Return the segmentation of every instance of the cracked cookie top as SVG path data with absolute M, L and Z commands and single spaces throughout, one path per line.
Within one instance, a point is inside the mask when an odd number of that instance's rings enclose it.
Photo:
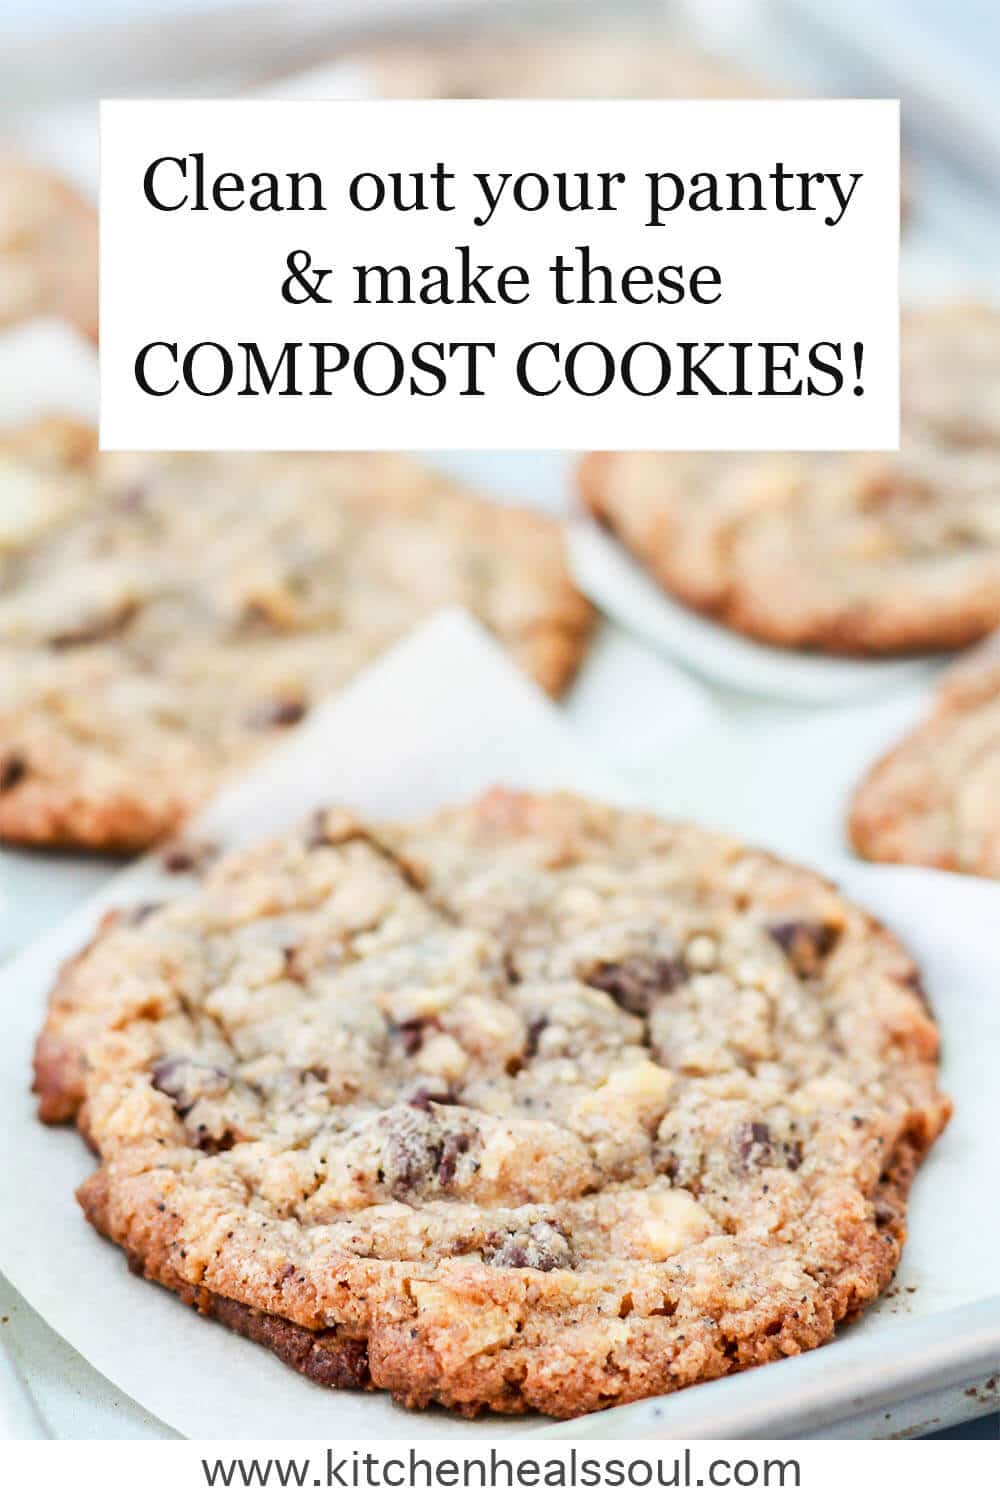
M 899 454 L 592 454 L 580 471 L 584 502 L 671 592 L 686 604 L 750 636 L 779 645 L 856 655 L 948 650 L 973 642 L 1000 625 L 1000 311 L 984 307 L 951 306 L 907 314 L 903 322 L 901 349 L 902 438 Z
M 146 1274 L 182 1292 L 223 1298 L 363 1345 L 372 1381 L 410 1403 L 568 1414 L 663 1391 L 814 1346 L 882 1290 L 899 1256 L 911 1172 L 948 1117 L 936 1080 L 937 1037 L 912 962 L 894 939 L 818 877 L 715 835 L 570 798 L 499 791 L 415 825 L 366 826 L 344 812 L 327 812 L 285 839 L 223 857 L 170 904 L 116 914 L 59 979 L 38 1047 L 36 1081 L 45 1120 L 76 1117 L 102 1162 L 83 1199 Z

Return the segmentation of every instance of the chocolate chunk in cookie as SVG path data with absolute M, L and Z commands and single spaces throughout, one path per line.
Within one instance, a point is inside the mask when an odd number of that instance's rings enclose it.
M 528 1268 L 545 1272 L 568 1268 L 573 1264 L 573 1253 L 569 1240 L 556 1224 L 545 1221 L 539 1221 L 526 1228 L 509 1231 L 495 1237 L 488 1252 L 484 1256 L 484 1260 L 492 1266 L 522 1269 Z
M 769 924 L 768 931 L 773 940 L 782 950 L 797 973 L 804 979 L 815 975 L 824 961 L 832 952 L 840 936 L 840 930 L 835 924 L 796 919 L 791 919 Z
M 605 992 L 625 1011 L 636 1016 L 646 1016 L 653 1002 L 684 984 L 690 976 L 687 965 L 682 958 L 644 955 L 634 955 L 621 960 L 602 962 L 587 971 L 584 977 L 587 984 Z

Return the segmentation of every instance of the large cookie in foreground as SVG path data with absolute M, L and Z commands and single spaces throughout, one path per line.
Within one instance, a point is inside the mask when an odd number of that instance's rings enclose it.
M 559 525 L 540 515 L 489 502 L 396 455 L 101 455 L 89 470 L 92 492 L 69 523 L 0 550 L 0 839 L 114 850 L 138 850 L 168 834 L 232 772 L 246 765 L 392 643 L 444 605 L 463 605 L 480 618 L 542 687 L 556 695 L 568 684 L 584 654 L 594 613 L 569 581 Z M 21 458 L 16 478 L 39 516 L 38 489 L 60 500 L 79 470 Z
M 924 865 L 1000 879 L 1000 660 L 986 660 L 952 672 L 944 679 L 932 714 L 874 766 L 855 793 L 849 815 L 849 834 L 859 854 L 876 861 Z
M 890 935 L 817 876 L 718 836 L 570 798 L 500 791 L 412 826 L 365 826 L 346 813 L 320 814 L 304 831 L 222 859 L 172 904 L 115 915 L 57 982 L 35 1060 L 43 1120 L 76 1119 L 101 1161 L 79 1196 L 95 1226 L 125 1248 L 134 1267 L 328 1384 L 381 1387 L 408 1404 L 567 1416 L 675 1389 L 816 1347 L 884 1290 L 901 1252 L 910 1179 L 950 1113 L 937 1084 L 938 1039 L 911 959 Z
M 1000 625 L 1000 311 L 954 307 L 910 315 L 904 322 L 902 346 L 902 440 L 899 454 L 592 454 L 583 462 L 581 486 L 585 503 L 673 596 L 740 632 L 770 643 L 852 656 L 950 650 L 974 642 Z
M 38 316 L 59 317 L 71 323 L 89 338 L 96 340 L 98 317 L 98 231 L 96 209 L 59 178 L 18 158 L 0 152 L 0 328 Z

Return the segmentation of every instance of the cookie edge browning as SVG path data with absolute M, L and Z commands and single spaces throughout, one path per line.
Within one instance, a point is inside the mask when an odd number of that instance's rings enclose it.
M 124 856 L 139 854 L 172 834 L 195 809 L 196 803 L 178 800 L 174 815 L 166 817 L 144 805 L 140 797 L 89 798 L 81 788 L 36 777 L 29 768 L 12 788 L 0 793 L 0 844 L 55 850 L 83 850 L 91 853 Z M 14 748 L 0 755 L 0 765 L 20 759 Z
M 847 1225 L 844 1255 L 805 1317 L 796 1300 L 789 1302 L 789 1315 L 733 1339 L 720 1318 L 692 1368 L 670 1371 L 681 1360 L 656 1343 L 664 1324 L 655 1314 L 635 1319 L 629 1363 L 609 1369 L 576 1345 L 566 1352 L 554 1343 L 514 1350 L 522 1378 L 512 1382 L 500 1373 L 504 1351 L 477 1369 L 443 1367 L 426 1339 L 413 1342 L 411 1321 L 350 1329 L 351 1341 L 367 1344 L 368 1384 L 415 1408 L 438 1402 L 469 1416 L 487 1410 L 515 1413 L 536 1409 L 559 1419 L 677 1389 L 819 1346 L 883 1292 L 893 1274 L 905 1240 L 905 1203 L 916 1169 L 950 1118 L 951 1104 L 933 1076 L 908 1109 L 900 1109 L 898 1130 L 878 1181 L 868 1193 L 873 1219 Z M 298 1352 L 311 1348 L 321 1327 L 315 1294 L 281 1290 L 262 1299 L 267 1305 L 252 1307 L 213 1288 L 188 1283 L 173 1253 L 171 1214 L 113 1205 L 115 1171 L 107 1163 L 86 1182 L 78 1195 L 92 1223 L 125 1250 L 134 1269 L 180 1294 L 185 1301 L 263 1344 L 305 1374 Z M 922 1012 L 913 1012 L 912 1033 L 918 1056 L 930 1068 L 937 1063 L 938 1035 L 920 986 L 918 968 L 904 947 L 870 914 L 862 912 L 868 934 L 885 942 L 886 975 L 920 1001 Z M 71 1119 L 82 1094 L 79 1059 L 56 1052 L 44 1058 L 36 1080 L 44 1120 Z M 547 814 L 550 800 L 498 790 L 473 804 L 479 825 L 529 831 Z M 470 1288 L 478 1300 L 502 1307 L 514 1291 L 524 1301 L 540 1272 L 513 1270 Z M 828 880 L 779 859 L 781 868 L 835 891 Z M 354 1276 L 344 1262 L 345 1287 L 369 1274 L 362 1264 Z M 86 1139 L 86 1105 L 76 1123 Z M 351 1370 L 360 1371 L 361 1352 L 354 1349 Z M 62 975 L 72 975 L 72 959 Z
M 346 1390 L 373 1390 L 368 1364 L 366 1341 L 343 1336 L 335 1329 L 312 1330 L 285 1318 L 258 1310 L 231 1298 L 225 1297 L 160 1271 L 150 1270 L 145 1259 L 124 1247 L 129 1270 L 178 1294 L 184 1305 L 260 1345 L 304 1377 L 327 1388 Z M 89 1223 L 101 1236 L 113 1240 L 108 1220 L 107 1185 L 101 1171 L 96 1172 L 78 1189 L 77 1198 Z
M 846 829 L 851 846 L 860 856 L 874 863 L 909 864 L 990 878 L 1000 877 L 1000 872 L 966 867 L 955 854 L 942 851 L 939 859 L 920 858 L 907 834 L 911 821 L 920 810 L 899 805 L 893 793 L 885 790 L 897 767 L 906 764 L 913 754 L 932 747 L 955 720 L 994 697 L 1000 697 L 1000 660 L 987 660 L 982 663 L 954 669 L 944 678 L 930 712 L 873 764 L 853 790 L 847 812 Z M 938 788 L 947 796 L 948 788 L 942 785 Z
M 499 545 L 505 546 L 508 528 L 516 533 L 510 550 L 513 567 L 517 565 L 518 538 L 528 540 L 532 533 L 546 536 L 553 556 L 547 565 L 549 596 L 545 613 L 532 621 L 503 633 L 483 623 L 492 639 L 548 697 L 559 699 L 568 691 L 585 661 L 598 620 L 598 611 L 574 582 L 569 563 L 565 527 L 553 517 L 519 506 L 508 506 L 470 489 L 464 492 L 469 501 L 491 513 L 500 533 Z
M 923 1116 L 900 1135 L 873 1198 L 878 1231 L 869 1234 L 858 1258 L 842 1270 L 810 1317 L 804 1318 L 790 1297 L 787 1316 L 742 1340 L 726 1333 L 721 1320 L 703 1342 L 698 1373 L 671 1375 L 661 1358 L 652 1357 L 608 1370 L 603 1350 L 598 1358 L 577 1349 L 569 1359 L 562 1355 L 553 1374 L 531 1373 L 531 1349 L 520 1355 L 525 1378 L 514 1387 L 507 1379 L 443 1376 L 425 1339 L 415 1346 L 409 1328 L 374 1328 L 366 1338 L 343 1334 L 336 1327 L 313 1327 L 182 1280 L 169 1263 L 169 1218 L 164 1216 L 158 1240 L 114 1232 L 107 1171 L 102 1166 L 82 1184 L 76 1196 L 90 1225 L 124 1251 L 129 1270 L 179 1295 L 184 1304 L 260 1345 L 298 1373 L 328 1388 L 384 1392 L 409 1409 L 421 1410 L 436 1403 L 467 1418 L 488 1414 L 524 1415 L 536 1412 L 562 1421 L 650 1397 L 656 1397 L 820 1348 L 882 1295 L 895 1273 L 906 1239 L 907 1199 L 916 1171 L 950 1117 L 950 1105 L 941 1096 L 938 1122 Z M 542 1272 L 508 1271 L 506 1288 L 524 1293 Z M 661 1320 L 653 1313 L 642 1318 L 637 1332 L 652 1331 Z M 490 1297 L 491 1304 L 503 1306 L 503 1298 Z M 688 1358 L 676 1352 L 673 1364 Z M 586 1325 L 574 1322 L 575 1334 Z
M 577 469 L 576 486 L 584 508 L 675 600 L 698 614 L 764 645 L 858 660 L 915 656 L 958 650 L 979 642 L 1000 624 L 1000 596 L 984 601 L 957 600 L 931 614 L 921 610 L 890 611 L 876 606 L 849 606 L 819 619 L 807 629 L 784 630 L 754 598 L 752 591 L 729 584 L 714 593 L 696 589 L 687 575 L 673 566 L 673 552 L 669 546 L 635 547 L 621 529 L 614 500 L 613 473 L 614 452 L 595 452 L 585 455 Z
M 116 908 L 105 913 L 88 943 L 60 965 L 48 997 L 46 1018 L 37 1036 L 33 1053 L 32 1093 L 38 1097 L 38 1119 L 46 1125 L 74 1123 L 87 1141 L 85 1123 L 79 1118 L 85 1090 L 85 1066 L 83 1056 L 61 1032 L 55 1021 L 72 1008 L 60 999 L 63 988 L 71 985 L 76 969 L 105 935 L 117 925 L 121 915 Z

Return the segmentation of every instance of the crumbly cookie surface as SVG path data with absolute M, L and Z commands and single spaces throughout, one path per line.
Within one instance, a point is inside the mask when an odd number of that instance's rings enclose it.
M 1000 311 L 960 307 L 921 312 L 904 320 L 902 348 L 902 442 L 899 454 L 593 454 L 580 471 L 584 503 L 684 603 L 746 634 L 775 644 L 852 655 L 948 650 L 973 642 L 1000 625 Z
M 857 852 L 874 861 L 927 865 L 1000 880 L 1000 659 L 954 671 L 945 679 L 931 715 L 873 767 L 855 793 L 849 815 L 849 833 Z
M 567 36 L 508 34 L 500 32 L 484 37 L 443 38 L 430 44 L 390 45 L 358 57 L 373 72 L 380 96 L 404 98 L 576 97 L 583 98 L 731 98 L 754 94 L 755 88 L 741 75 L 689 46 L 672 43 L 658 35 L 599 32 Z
M 170 832 L 233 769 L 245 764 L 391 643 L 443 604 L 463 604 L 478 615 L 545 689 L 556 694 L 568 683 L 585 649 L 593 613 L 568 580 L 558 526 L 543 517 L 482 501 L 416 464 L 392 455 L 101 455 L 89 469 L 90 494 L 71 523 L 0 551 L 0 838 L 123 850 L 141 848 Z M 48 494 L 52 509 L 68 483 L 66 472 L 20 460 L 16 488 Z
M 901 1252 L 910 1177 L 950 1113 L 936 1079 L 938 1038 L 912 962 L 896 941 L 819 877 L 714 835 L 570 798 L 499 791 L 411 826 L 365 826 L 344 812 L 320 813 L 302 832 L 222 859 L 170 905 L 115 915 L 57 982 L 35 1061 L 44 1120 L 76 1119 L 101 1161 L 79 1196 L 89 1217 L 146 1274 L 328 1384 L 381 1387 L 408 1404 L 568 1416 L 680 1387 L 817 1346 L 884 1289 Z
M 51 316 L 65 319 L 91 339 L 96 339 L 98 312 L 98 239 L 96 210 L 60 179 L 17 158 L 0 153 L 0 328 L 37 316 Z

